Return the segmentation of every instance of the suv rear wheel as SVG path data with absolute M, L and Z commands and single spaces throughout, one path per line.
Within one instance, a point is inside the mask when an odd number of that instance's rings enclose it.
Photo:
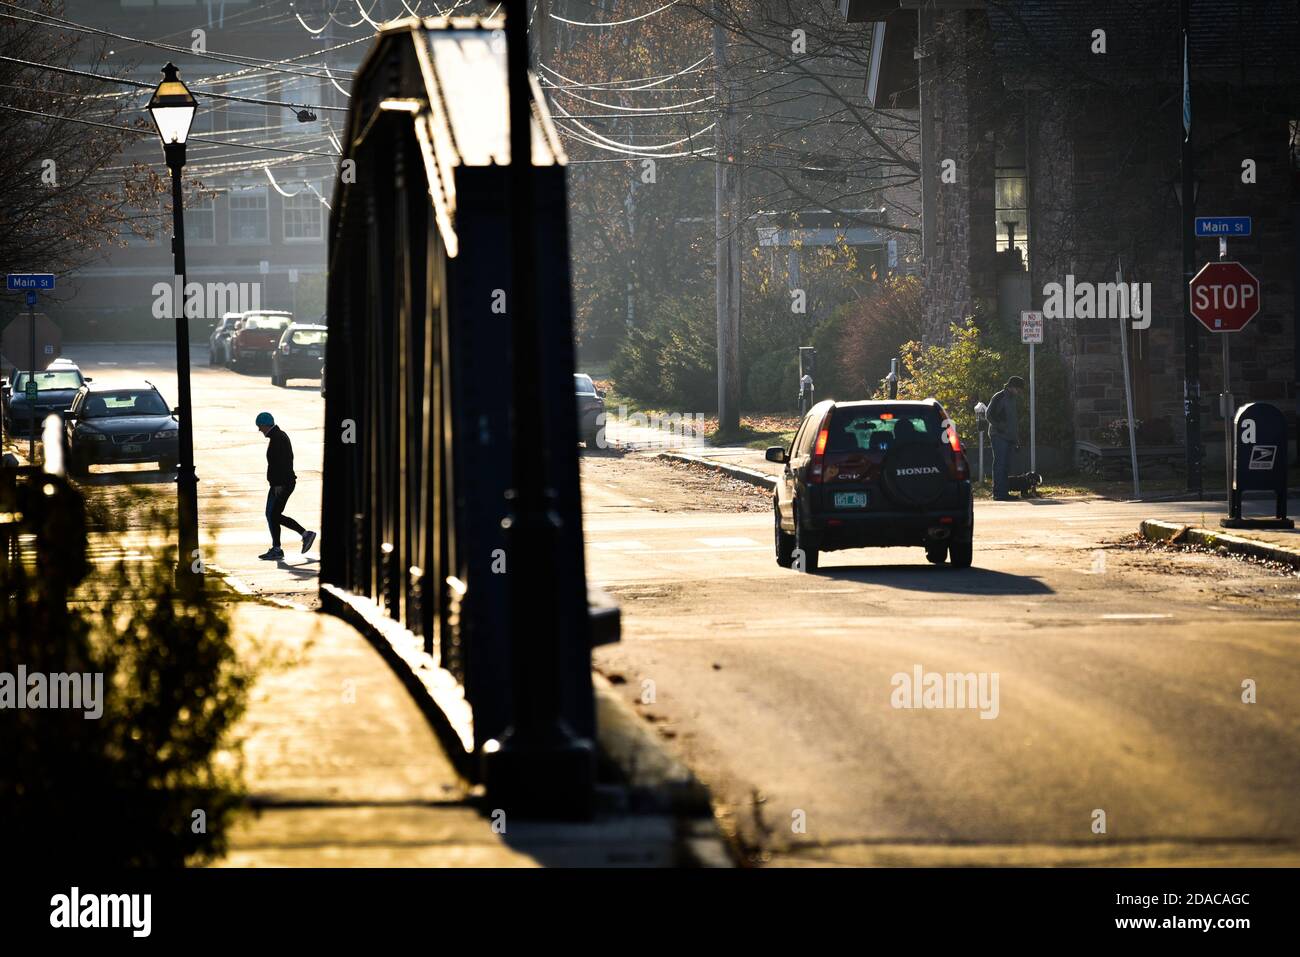
M 777 565 L 786 569 L 792 567 L 794 559 L 794 550 L 796 546 L 795 536 L 783 531 L 781 527 L 779 505 L 774 503 L 775 549 Z
M 926 556 L 929 562 L 936 564 L 943 564 L 947 557 L 949 547 L 947 541 L 942 543 L 929 545 L 926 546 Z
M 809 533 L 804 530 L 799 518 L 799 507 L 796 501 L 794 506 L 795 518 L 795 549 L 793 555 L 794 561 L 798 562 L 802 558 L 802 570 L 806 573 L 817 573 L 819 562 L 819 550 L 817 542 Z
M 949 552 L 952 565 L 956 568 L 970 568 L 973 558 L 973 541 L 960 542 L 954 541 L 949 544 Z

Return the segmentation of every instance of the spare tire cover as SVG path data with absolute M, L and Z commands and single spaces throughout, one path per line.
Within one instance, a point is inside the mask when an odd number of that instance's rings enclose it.
M 918 507 L 929 505 L 941 496 L 949 481 L 948 466 L 942 445 L 927 443 L 902 444 L 890 451 L 882 465 L 882 472 L 887 489 L 898 502 Z

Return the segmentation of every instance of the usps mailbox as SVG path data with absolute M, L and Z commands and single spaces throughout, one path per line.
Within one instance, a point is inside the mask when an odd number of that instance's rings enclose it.
M 1234 420 L 1233 467 L 1233 486 L 1229 495 L 1229 517 L 1220 522 L 1224 528 L 1294 528 L 1294 522 L 1287 517 L 1288 438 L 1285 419 L 1281 411 L 1272 405 L 1257 402 L 1248 404 L 1239 409 Z M 1272 491 L 1276 499 L 1276 518 L 1242 518 L 1242 496 L 1244 491 Z

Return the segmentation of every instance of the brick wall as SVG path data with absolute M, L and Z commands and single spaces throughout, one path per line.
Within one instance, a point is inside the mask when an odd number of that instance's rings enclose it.
M 1176 442 L 1183 438 L 1183 286 L 1179 204 L 1173 188 L 1179 181 L 1181 115 L 1169 89 L 1144 87 L 1084 92 L 1053 88 L 1006 91 L 987 57 L 987 25 L 981 13 L 965 12 L 943 15 L 925 63 L 936 160 L 957 159 L 957 183 L 940 184 L 938 169 L 927 171 L 926 199 L 934 204 L 934 251 L 925 264 L 922 303 L 927 341 L 946 341 L 947 327 L 996 297 L 993 185 L 994 139 L 1001 113 L 1024 110 L 1031 209 L 1031 295 L 1036 308 L 1043 304 L 1043 286 L 1073 274 L 1076 281 L 1113 282 L 1122 261 L 1125 281 L 1152 283 L 1153 313 L 1150 329 L 1128 333 L 1134 378 L 1135 417 L 1164 421 Z M 1293 416 L 1296 396 L 1293 356 L 1295 258 L 1287 120 L 1300 116 L 1296 97 L 1284 89 L 1241 89 L 1226 85 L 1194 95 L 1200 214 L 1253 216 L 1254 236 L 1230 243 L 1229 258 L 1243 262 L 1262 282 L 1262 310 L 1254 322 L 1232 340 L 1233 385 L 1239 401 L 1271 401 Z M 1044 346 L 1058 350 L 1065 362 L 1077 439 L 1095 439 L 1106 422 L 1126 416 L 1119 321 L 1111 319 L 1080 319 L 1049 322 Z M 1211 442 L 1223 431 L 1215 397 L 1222 387 L 1219 338 L 1207 332 L 1200 335 L 1203 433 Z M 1217 240 L 1197 241 L 1197 265 L 1218 257 Z M 1242 159 L 1257 163 L 1257 183 L 1241 183 Z

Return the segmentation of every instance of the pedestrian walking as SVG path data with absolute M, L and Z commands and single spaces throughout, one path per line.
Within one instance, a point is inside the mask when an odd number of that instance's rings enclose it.
M 1005 384 L 1004 389 L 995 394 L 988 405 L 987 416 L 989 422 L 993 456 L 993 498 L 1002 502 L 1010 499 L 1008 486 L 1012 455 L 1019 447 L 1019 431 L 1018 400 L 1024 388 L 1023 378 L 1012 375 Z
M 296 476 L 293 470 L 293 452 L 289 436 L 276 425 L 273 416 L 268 412 L 263 411 L 258 414 L 255 421 L 257 427 L 268 440 L 267 459 L 268 463 L 267 479 L 270 486 L 265 512 L 272 539 L 272 547 L 258 557 L 265 560 L 278 560 L 284 557 L 281 542 L 280 527 L 290 528 L 301 536 L 303 553 L 307 552 L 317 537 L 317 533 L 306 529 L 294 519 L 283 514 L 287 502 L 296 487 Z

